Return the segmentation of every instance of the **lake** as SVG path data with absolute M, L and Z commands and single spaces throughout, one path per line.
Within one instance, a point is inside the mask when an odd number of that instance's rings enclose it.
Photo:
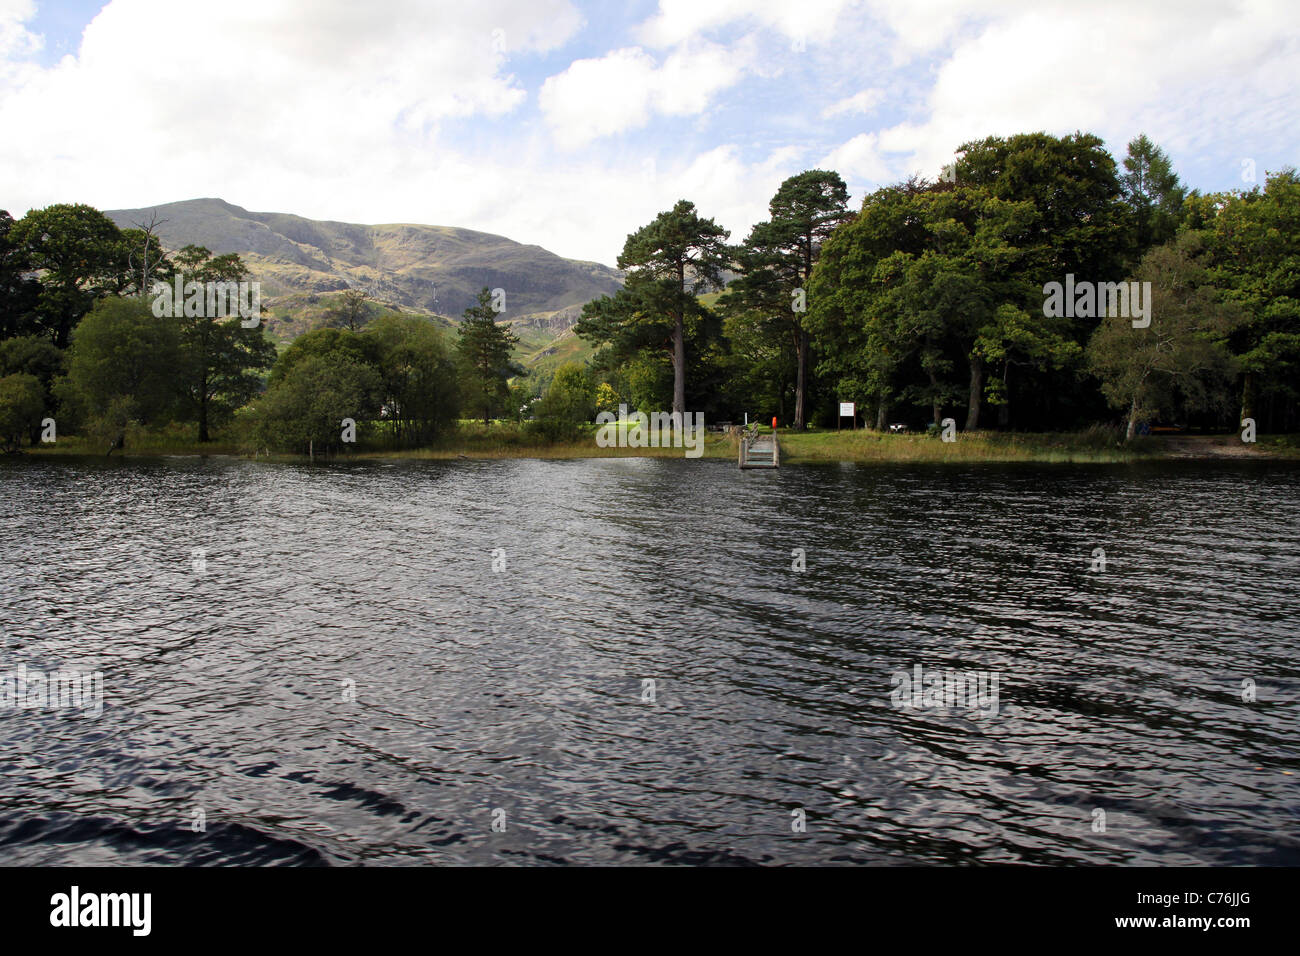
M 0 707 L 0 864 L 1300 864 L 1300 636 L 1300 467 L 1267 461 L 1078 466 L 810 466 L 741 473 L 732 461 L 647 459 L 279 464 L 219 459 L 26 459 L 0 461 L 0 672 L 102 674 L 102 713 L 86 707 Z M 921 696 L 932 674 L 958 674 L 957 698 Z M 981 675 L 985 706 L 960 697 L 963 676 Z

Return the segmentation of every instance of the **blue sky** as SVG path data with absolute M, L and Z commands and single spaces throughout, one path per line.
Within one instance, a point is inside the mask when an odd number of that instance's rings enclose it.
M 43 44 L 35 59 L 46 67 L 52 66 L 65 55 L 75 55 L 80 45 L 81 33 L 104 5 L 103 0 L 64 0 L 64 2 L 42 2 L 34 5 L 34 14 L 27 24 L 27 29 L 43 38 Z
M 1300 163 L 1300 5 L 1291 0 L 1093 0 L 640 0 L 624 3 L 559 0 L 400 0 L 229 0 L 210 4 L 155 0 L 101 2 L 0 0 L 0 123 L 10 133 L 0 145 L 0 206 L 16 214 L 56 201 L 82 201 L 107 209 L 215 195 L 248 208 L 359 222 L 426 222 L 487 230 L 571 256 L 613 263 L 627 234 L 682 197 L 743 238 L 782 179 L 809 167 L 835 168 L 846 178 L 857 203 L 868 191 L 916 172 L 933 176 L 967 138 L 1040 129 L 1096 132 L 1119 156 L 1128 140 L 1145 131 L 1169 152 L 1186 184 L 1206 190 L 1249 187 L 1269 170 Z

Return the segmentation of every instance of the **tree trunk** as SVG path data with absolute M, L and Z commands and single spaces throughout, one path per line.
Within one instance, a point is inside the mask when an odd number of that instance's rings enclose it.
M 206 443 L 210 441 L 208 419 L 209 401 L 205 396 L 200 402 L 199 417 L 199 430 L 198 439 L 199 443 Z
M 1241 419 L 1255 418 L 1256 384 L 1254 372 L 1246 372 L 1243 379 Z
M 1138 412 L 1138 400 L 1135 394 L 1132 401 L 1126 433 L 1126 441 L 1132 440 L 1135 436 L 1136 432 Z
M 886 401 L 882 399 L 877 404 L 876 431 L 884 432 L 887 428 L 888 406 Z
M 1010 425 L 1010 411 L 1009 374 L 1009 362 L 1004 362 L 1004 367 L 1002 379 L 1002 403 L 998 407 L 998 427 L 1002 430 L 1008 429 Z
M 970 357 L 970 385 L 968 407 L 968 415 L 965 428 L 966 431 L 973 431 L 978 428 L 984 377 L 984 367 L 982 358 L 973 354 Z
M 679 260 L 677 264 L 677 293 L 679 297 L 679 306 L 674 316 L 673 345 L 674 388 L 672 411 L 680 416 L 676 421 L 683 422 L 686 411 L 685 404 L 685 362 L 684 319 L 686 308 L 685 273 L 685 263 Z
M 674 316 L 673 351 L 674 383 L 673 406 L 672 411 L 684 416 L 686 412 L 685 403 L 685 361 L 684 324 L 682 312 L 680 311 Z
M 809 345 L 809 337 L 807 332 L 801 328 L 797 336 L 797 373 L 795 411 L 793 427 L 797 430 L 803 430 L 806 426 L 806 406 L 807 372 Z

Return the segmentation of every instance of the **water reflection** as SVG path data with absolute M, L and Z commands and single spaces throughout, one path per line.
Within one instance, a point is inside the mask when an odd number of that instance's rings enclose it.
M 727 461 L 630 460 L 274 465 L 227 460 L 17 461 L 0 464 L 0 666 L 104 672 L 105 712 L 98 721 L 63 712 L 1 710 L 0 862 L 11 863 L 1045 863 L 1299 863 L 1297 760 L 1296 586 L 1300 560 L 1300 471 L 1259 463 L 1100 467 L 811 467 L 740 473 Z M 1001 674 L 999 716 L 894 709 L 890 674 L 915 666 Z M 807 833 L 791 833 L 792 809 L 806 811 Z M 1106 573 L 1088 571 L 1096 547 L 1106 550 Z M 1258 683 L 1258 701 L 1241 700 L 1245 679 Z M 791 571 L 795 548 L 805 551 L 807 571 Z M 206 572 L 192 570 L 194 548 L 204 549 Z M 504 810 L 505 832 L 492 832 L 493 810 Z

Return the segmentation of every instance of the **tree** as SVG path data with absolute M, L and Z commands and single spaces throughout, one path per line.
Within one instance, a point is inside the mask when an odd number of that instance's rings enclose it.
M 616 413 L 621 401 L 619 394 L 609 382 L 601 382 L 596 389 L 595 398 L 596 412 Z
M 749 306 L 738 297 L 733 297 L 734 282 L 718 305 L 723 312 L 723 335 L 729 349 L 726 355 L 728 395 L 733 408 L 757 412 L 759 420 L 774 415 L 786 421 L 785 402 L 795 388 L 797 352 L 790 340 L 788 325 L 782 317 Z
M 273 386 L 287 376 L 299 362 L 313 356 L 337 356 L 378 368 L 381 337 L 354 333 L 345 329 L 322 327 L 303 334 L 292 341 L 280 354 L 268 377 L 268 385 Z
M 620 367 L 622 385 L 619 390 L 627 396 L 629 405 L 634 409 L 649 412 L 662 409 L 671 405 L 674 380 L 672 364 L 667 355 L 660 351 L 648 351 L 632 357 Z
M 1111 406 L 1127 413 L 1126 438 L 1132 439 L 1139 424 L 1159 414 L 1212 409 L 1232 368 L 1226 341 L 1239 316 L 1235 308 L 1223 302 L 1220 293 L 1211 285 L 1204 262 L 1202 238 L 1189 233 L 1178 241 L 1152 250 L 1142 260 L 1137 277 L 1152 284 L 1149 328 L 1133 328 L 1131 318 L 1120 316 L 1104 318 L 1088 344 L 1088 366 L 1100 378 L 1102 391 Z
M 92 307 L 96 299 L 121 292 L 130 280 L 128 261 L 121 233 L 113 222 L 96 209 L 82 204 L 58 204 L 30 212 L 11 229 L 12 241 L 22 244 L 27 250 L 31 267 L 40 272 L 41 288 L 37 308 L 42 325 L 60 349 L 67 346 L 72 328 Z
M 1300 177 L 1293 168 L 1268 176 L 1265 188 L 1219 198 L 1219 205 L 1205 233 L 1210 252 L 1210 272 L 1214 281 L 1242 308 L 1243 320 L 1232 334 L 1230 345 L 1242 372 L 1240 409 L 1242 418 L 1255 418 L 1262 398 L 1281 398 L 1293 408 L 1299 396 L 1297 368 L 1300 364 Z
M 895 341 L 913 341 L 924 381 L 903 391 L 903 398 L 930 407 L 933 424 L 940 425 L 943 407 L 961 399 L 961 387 L 951 380 L 952 353 L 957 350 L 971 354 L 965 342 L 991 313 L 991 297 L 960 253 L 949 256 L 929 249 L 918 257 L 898 252 L 881 263 L 881 276 L 886 287 L 878 306 L 889 325 L 888 335 Z M 966 428 L 977 427 L 981 381 L 976 362 L 971 365 L 971 408 Z
M 793 426 L 797 429 L 806 428 L 810 338 L 803 321 L 809 282 L 822 245 L 835 229 L 850 218 L 847 208 L 847 188 L 837 172 L 810 170 L 784 180 L 769 204 L 770 220 L 756 224 L 737 255 L 742 275 L 731 287 L 739 304 L 785 328 L 795 351 L 795 405 Z
M 666 317 L 668 329 L 667 344 L 674 375 L 672 412 L 684 414 L 686 410 L 686 324 L 703 314 L 697 297 L 701 292 L 722 287 L 721 271 L 730 261 L 730 252 L 725 244 L 730 234 L 713 221 L 699 216 L 693 203 L 681 199 L 671 210 L 659 214 L 654 221 L 629 236 L 617 261 L 618 268 L 629 272 L 628 286 L 632 287 L 636 306 L 654 315 Z M 627 321 L 630 315 L 626 310 L 609 308 L 603 317 L 616 321 Z
M 584 368 L 579 364 L 571 362 L 558 367 L 549 388 L 535 407 L 536 416 L 540 419 L 549 419 L 574 424 L 580 424 L 592 421 L 596 413 L 597 394 Z
M 1119 179 L 1124 200 L 1130 207 L 1133 224 L 1133 246 L 1137 256 L 1141 257 L 1153 246 L 1162 244 L 1173 238 L 1182 216 L 1183 204 L 1188 192 L 1181 185 L 1168 156 L 1145 135 L 1141 135 L 1129 143 L 1123 165 L 1126 172 Z
M 411 446 L 429 441 L 441 430 L 455 421 L 459 409 L 460 395 L 457 387 L 455 363 L 442 334 L 427 318 L 387 314 L 371 322 L 364 333 L 376 342 L 375 352 L 380 379 L 383 413 L 393 427 L 395 436 L 402 445 Z
M 1018 366 L 1037 378 L 1021 390 L 1049 396 L 1080 390 L 1048 377 L 1073 365 L 1096 323 L 1092 320 L 1050 319 L 1042 315 L 1044 279 L 1070 273 L 1107 280 L 1121 265 L 1116 249 L 1124 226 L 1114 162 L 1096 137 L 1080 134 L 1060 138 L 1039 133 L 969 142 L 959 149 L 953 175 L 936 182 L 914 179 L 878 191 L 865 199 L 860 215 L 829 237 L 809 285 L 810 312 L 805 322 L 823 359 L 818 370 L 835 378 L 842 397 L 877 403 L 877 423 L 882 426 L 890 403 L 898 399 L 928 406 L 936 419 L 944 405 L 965 396 L 967 429 L 979 427 L 983 402 L 997 404 L 1001 424 L 1008 424 L 1013 390 L 1010 369 Z
M 134 224 L 133 228 L 122 230 L 122 242 L 126 256 L 126 264 L 130 280 L 139 296 L 150 294 L 155 281 L 169 281 L 173 271 L 157 230 L 168 220 L 159 220 L 156 213 L 151 214 L 149 221 Z
M 367 301 L 370 296 L 366 290 L 359 288 L 348 288 L 340 295 L 337 305 L 329 311 L 329 315 L 332 321 L 340 327 L 344 327 L 353 332 L 358 331 L 359 327 L 365 324 L 365 319 L 368 313 Z
M 15 222 L 7 211 L 0 209 L 0 339 L 33 333 L 39 330 L 36 313 L 40 294 L 40 283 L 29 275 L 32 269 L 28 247 L 14 231 Z
M 1015 323 L 1015 333 L 1042 332 L 1033 341 L 1017 343 L 1017 335 L 1000 336 L 995 329 L 988 344 L 1001 337 L 1003 347 L 984 348 L 977 342 L 974 359 L 1003 356 L 985 395 L 998 398 L 1000 421 L 1009 424 L 1011 403 L 1018 386 L 1009 373 L 1014 366 L 1021 370 L 1020 394 L 1034 397 L 1037 414 L 1059 428 L 1062 423 L 1052 403 L 1073 408 L 1092 400 L 1074 371 L 1074 362 L 1097 324 L 1092 317 L 1041 323 L 1043 283 L 1072 274 L 1089 281 L 1109 281 L 1121 275 L 1125 263 L 1126 233 L 1131 221 L 1122 201 L 1116 163 L 1097 136 L 1081 133 L 1058 137 L 1041 132 L 990 138 L 962 145 L 954 167 L 955 188 L 974 187 L 983 189 L 991 199 L 1018 204 L 1017 222 L 1008 222 L 994 241 L 1005 244 L 1005 270 L 998 279 L 1019 290 L 999 295 L 999 304 L 1010 304 L 1034 319 Z
M 258 446 L 307 453 L 331 454 L 344 449 L 344 420 L 351 419 L 360 426 L 378 416 L 382 381 L 375 367 L 338 352 L 330 354 L 309 354 L 294 363 L 255 405 L 252 412 L 254 437 Z
M 820 358 L 818 373 L 834 380 L 839 397 L 876 408 L 876 428 L 885 428 L 892 404 L 900 395 L 902 370 L 916 352 L 917 341 L 905 338 L 895 326 L 895 317 L 883 307 L 893 269 L 884 264 L 893 254 L 920 255 L 928 241 L 928 234 L 912 205 L 917 195 L 931 187 L 921 179 L 882 188 L 865 198 L 859 215 L 832 235 L 826 243 L 809 284 L 810 311 L 804 320 Z
M 46 337 L 35 335 L 26 335 L 0 341 L 0 376 L 19 374 L 34 376 L 41 387 L 43 413 L 53 414 L 56 405 L 53 390 L 54 381 L 64 370 L 64 352 L 58 349 Z M 33 445 L 38 440 L 39 428 L 33 423 L 29 428 Z
M 508 409 L 511 417 L 515 419 L 517 424 L 523 424 L 526 416 L 531 413 L 532 406 L 537 402 L 538 397 L 531 378 L 511 383 Z
M 575 440 L 580 434 L 579 425 L 592 421 L 596 412 L 596 391 L 585 369 L 580 364 L 569 362 L 557 369 L 546 392 L 534 405 L 535 420 L 526 423 L 526 430 L 552 441 Z
M 242 318 L 227 307 L 225 316 L 215 300 L 209 297 L 199 315 L 185 314 L 180 320 L 181 388 L 188 416 L 198 422 L 198 441 L 204 443 L 210 441 L 210 425 L 228 417 L 261 390 L 261 379 L 256 373 L 270 368 L 275 360 L 275 348 L 264 336 L 260 327 L 244 327 Z M 236 283 L 247 280 L 249 272 L 238 255 L 231 253 L 215 256 L 203 246 L 187 245 L 176 254 L 175 267 L 186 283 Z
M 1044 276 L 1062 276 L 1068 272 L 1098 281 L 1120 271 L 1127 222 L 1115 162 L 1099 137 L 1078 132 L 1060 138 L 1040 132 L 1006 137 L 991 137 L 961 146 L 953 169 L 957 185 L 985 187 L 993 198 L 1030 204 L 1034 214 L 1023 222 L 1020 234 L 1009 238 L 1012 244 L 1030 253 L 1022 263 L 1041 289 Z
M 38 426 L 45 408 L 45 397 L 40 381 L 33 375 L 22 373 L 0 376 L 0 449 L 7 453 L 15 452 L 20 448 L 23 434 Z
M 663 407 L 672 402 L 673 386 L 672 366 L 673 338 L 672 321 L 660 310 L 653 295 L 655 283 L 643 276 L 634 275 L 612 296 L 603 296 L 584 305 L 580 319 L 574 328 L 575 333 L 599 346 L 592 365 L 608 377 L 620 380 L 624 394 L 641 396 L 632 400 L 646 410 Z M 660 367 L 666 371 L 667 381 L 662 391 L 654 387 L 648 387 L 651 378 L 658 380 Z M 635 370 L 642 387 L 632 387 L 629 378 Z M 650 367 L 657 371 L 652 377 L 645 373 Z
M 490 290 L 484 287 L 478 295 L 477 304 L 467 309 L 458 329 L 458 350 L 466 369 L 466 390 L 467 404 L 482 416 L 486 426 L 506 408 L 510 400 L 509 379 L 525 371 L 510 358 L 518 340 L 508 326 L 498 324 Z
M 856 313 L 863 325 L 855 346 L 869 354 L 835 361 L 846 371 L 856 364 L 856 373 L 840 384 L 852 397 L 853 380 L 883 409 L 894 396 L 930 407 L 932 420 L 938 425 L 944 406 L 961 400 L 962 389 L 951 379 L 958 359 L 968 368 L 966 429 L 977 429 L 986 387 L 984 365 L 991 355 L 1005 355 L 1009 344 L 1001 325 L 1021 315 L 1030 298 L 1022 273 L 1025 251 L 1016 245 L 1033 213 L 1031 203 L 997 198 L 986 185 L 936 183 L 914 180 L 869 196 L 860 217 L 841 231 L 850 248 L 828 245 L 828 268 L 811 284 L 819 302 L 825 297 L 825 306 L 810 318 L 810 324 L 825 341 L 827 351 L 835 348 L 844 321 L 855 321 L 844 312 Z M 895 377 L 914 362 L 922 376 L 903 387 Z
M 67 360 L 67 375 L 55 385 L 55 394 L 91 421 L 93 429 L 109 438 L 109 452 L 124 446 L 126 426 L 133 421 L 145 424 L 165 419 L 172 410 L 179 385 L 177 369 L 181 366 L 178 329 L 173 322 L 157 320 L 146 300 L 132 298 L 109 298 L 99 301 L 74 330 Z

